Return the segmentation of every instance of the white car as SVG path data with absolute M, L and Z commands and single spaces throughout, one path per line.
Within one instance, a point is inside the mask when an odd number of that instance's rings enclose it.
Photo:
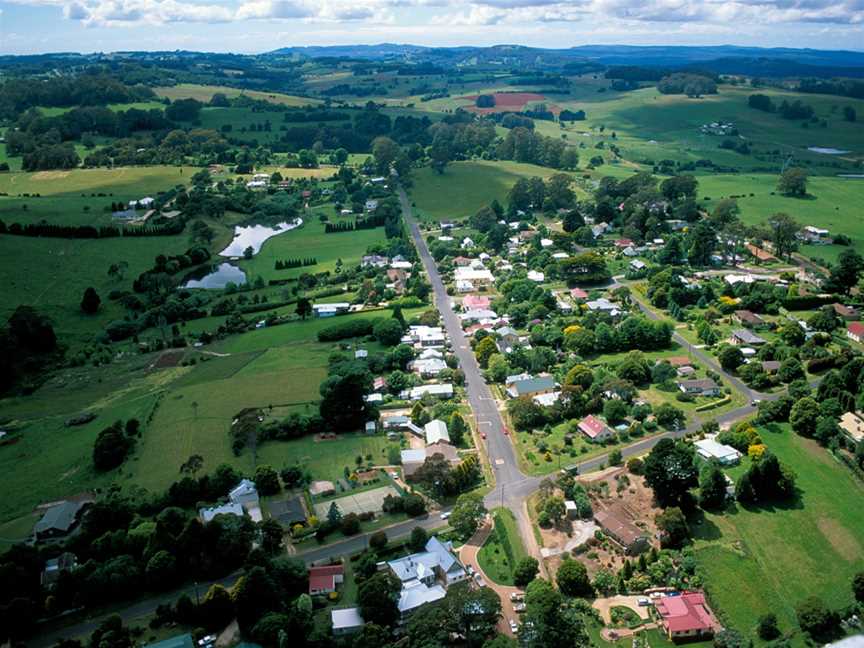
M 475 581 L 479 587 L 484 587 L 486 586 L 485 581 L 479 573 L 475 573 L 474 576 Z
M 511 631 L 515 634 L 518 632 L 519 627 L 516 621 L 511 619 L 509 623 Z
M 641 606 L 649 606 L 650 602 L 649 598 L 645 597 L 639 597 L 637 600 L 638 605 Z
M 513 602 L 521 601 L 524 597 L 524 595 L 520 592 L 512 592 L 510 595 L 510 600 Z
M 447 520 L 450 516 L 450 512 L 443 512 L 442 514 L 441 512 L 440 519 L 443 520 Z

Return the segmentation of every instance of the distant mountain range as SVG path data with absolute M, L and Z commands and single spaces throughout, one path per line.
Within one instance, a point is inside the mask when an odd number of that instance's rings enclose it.
M 665 68 L 697 68 L 718 73 L 772 76 L 864 76 L 864 52 L 851 51 L 727 46 L 657 46 L 589 45 L 563 49 L 548 49 L 509 45 L 499 45 L 488 47 L 455 47 L 437 48 L 398 44 L 383 43 L 376 45 L 352 45 L 279 48 L 262 56 L 285 56 L 314 58 L 337 58 L 466 66 L 496 64 L 528 68 L 571 66 L 580 64 L 611 65 L 634 65 Z

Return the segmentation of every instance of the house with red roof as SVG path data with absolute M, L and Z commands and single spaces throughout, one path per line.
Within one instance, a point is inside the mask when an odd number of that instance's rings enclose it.
M 621 238 L 614 242 L 615 247 L 622 249 L 634 246 L 633 240 L 626 238 Z
M 685 591 L 679 595 L 667 596 L 655 600 L 655 608 L 660 617 L 663 628 L 670 640 L 675 640 L 710 636 L 721 629 L 721 625 L 710 609 L 702 591 Z
M 308 571 L 309 581 L 309 589 L 308 593 L 311 595 L 320 595 L 335 592 L 337 584 L 343 583 L 344 579 L 344 568 L 342 564 L 312 567 Z
M 592 441 L 601 441 L 610 437 L 612 433 L 609 427 L 599 419 L 592 415 L 587 415 L 578 425 L 579 429 Z
M 570 294 L 573 299 L 587 300 L 589 295 L 586 291 L 580 288 L 576 287 L 570 290 Z
M 462 303 L 462 307 L 464 311 L 479 310 L 489 310 L 491 305 L 491 297 L 471 294 L 464 297 Z
M 852 340 L 856 342 L 860 343 L 864 342 L 864 323 L 860 322 L 851 322 L 847 327 L 847 337 Z

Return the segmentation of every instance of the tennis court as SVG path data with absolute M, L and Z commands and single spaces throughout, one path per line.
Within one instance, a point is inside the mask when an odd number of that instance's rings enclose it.
M 380 513 L 383 509 L 383 502 L 386 496 L 391 495 L 398 496 L 399 494 L 393 486 L 386 486 L 362 492 L 315 504 L 315 515 L 321 519 L 325 519 L 332 503 L 335 502 L 343 515 L 350 513 L 358 514 L 367 512 Z

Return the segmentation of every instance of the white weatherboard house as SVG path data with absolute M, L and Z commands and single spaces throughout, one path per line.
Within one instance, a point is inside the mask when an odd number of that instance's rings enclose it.
M 446 423 L 440 419 L 436 419 L 431 421 L 424 426 L 425 436 L 427 445 L 431 445 L 440 442 L 451 442 Z
M 453 584 L 464 581 L 468 578 L 467 572 L 454 554 L 451 543 L 443 543 L 435 536 L 428 540 L 424 551 L 388 562 L 387 567 L 401 580 L 402 586 L 398 607 L 403 618 L 424 604 L 442 600 L 446 595 L 446 588 Z
M 738 463 L 742 455 L 738 450 L 730 446 L 719 443 L 713 438 L 708 438 L 696 441 L 694 445 L 699 456 L 707 460 L 715 459 L 724 465 L 733 465 Z

